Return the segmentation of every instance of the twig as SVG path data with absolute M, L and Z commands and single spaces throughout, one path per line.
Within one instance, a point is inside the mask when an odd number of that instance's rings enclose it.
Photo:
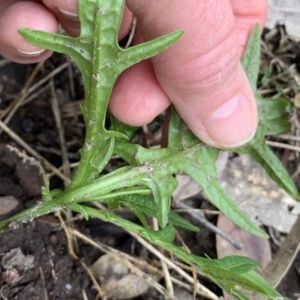
M 238 250 L 240 250 L 242 249 L 242 245 L 223 232 L 217 227 L 208 221 L 205 217 L 204 213 L 200 211 L 198 213 L 190 212 L 190 215 L 196 220 L 205 226 L 205 227 L 214 232 L 214 233 L 219 235 L 226 240 Z M 177 204 L 177 205 L 182 208 L 188 209 L 191 208 L 187 205 L 181 202 Z

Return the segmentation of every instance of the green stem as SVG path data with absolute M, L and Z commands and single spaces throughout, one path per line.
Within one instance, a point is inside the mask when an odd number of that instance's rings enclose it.
M 137 168 L 130 169 L 124 168 L 123 170 L 119 170 L 114 174 L 102 178 L 82 187 L 70 189 L 67 190 L 53 200 L 41 202 L 31 208 L 27 209 L 16 215 L 1 222 L 0 223 L 0 231 L 8 227 L 11 222 L 26 222 L 59 209 L 66 208 L 72 203 L 76 203 L 86 201 L 99 196 L 104 196 L 115 190 L 117 194 L 119 188 L 130 187 L 137 185 L 139 181 L 139 172 Z M 145 188 L 140 190 L 145 192 Z
M 196 259 L 198 264 L 200 261 L 203 265 L 207 264 L 208 259 L 204 258 L 198 257 L 193 258 L 194 255 L 187 255 L 188 253 L 184 250 L 162 239 L 155 236 L 155 231 L 152 236 L 149 230 L 145 230 L 145 228 L 141 226 L 122 218 L 111 212 L 106 212 L 99 210 L 86 206 L 81 205 L 88 215 L 116 225 L 126 230 L 133 232 L 146 239 L 150 242 L 159 246 L 178 257 L 186 262 L 191 264 L 195 264 Z M 80 212 L 78 206 L 70 204 L 69 207 L 74 211 Z
M 5 220 L 0 222 L 0 231 L 5 229 L 11 225 L 9 224 L 15 224 L 11 227 L 15 228 L 18 224 L 19 223 L 25 223 L 30 221 L 41 216 L 48 214 L 57 210 L 61 210 L 64 206 L 59 205 L 57 200 L 59 200 L 58 198 L 56 199 L 51 201 L 43 202 L 38 203 L 38 204 L 31 208 L 29 208 Z
M 94 179 L 99 171 L 93 166 L 92 161 L 101 146 L 106 139 L 112 136 L 105 128 L 106 113 L 112 89 L 116 79 L 120 72 L 119 68 L 114 67 L 117 63 L 122 50 L 118 47 L 117 40 L 117 35 L 124 4 L 124 0 L 117 0 L 114 4 L 114 8 L 106 9 L 107 2 L 103 1 L 98 1 L 100 6 L 96 8 L 95 17 L 93 43 L 91 50 L 93 59 L 92 66 L 92 71 L 84 81 L 84 89 L 86 92 L 86 97 L 85 102 L 82 108 L 86 128 L 86 132 L 84 145 L 81 151 L 81 157 L 79 166 L 70 187 L 75 188 L 81 186 L 86 183 L 87 178 L 91 178 L 91 173 L 94 173 Z M 106 25 L 110 23 L 111 18 L 115 18 L 117 22 L 111 27 Z

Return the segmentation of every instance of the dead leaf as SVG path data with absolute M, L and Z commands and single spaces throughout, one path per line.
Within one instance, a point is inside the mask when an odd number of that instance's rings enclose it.
M 259 225 L 261 224 L 272 227 L 281 232 L 288 233 L 291 229 L 297 218 L 300 213 L 300 203 L 297 202 L 288 195 L 273 182 L 261 166 L 245 155 L 240 156 L 228 161 L 227 167 L 224 170 L 219 177 L 220 183 L 232 200 L 234 200 L 245 213 L 249 216 L 251 220 L 255 222 Z
M 172 196 L 175 206 L 178 206 L 178 203 L 183 200 L 194 196 L 198 194 L 202 189 L 199 185 L 199 184 L 194 181 L 189 175 L 181 174 L 175 175 L 178 182 L 178 185 L 174 192 L 173 192 Z
M 218 258 L 222 258 L 226 256 L 232 255 L 236 255 L 249 257 L 256 261 L 264 268 L 272 260 L 270 244 L 268 240 L 263 238 L 258 237 L 247 232 L 236 225 L 231 221 L 224 215 L 220 214 L 218 218 L 217 226 L 226 234 L 234 240 L 238 242 L 242 245 L 242 249 L 238 250 L 222 237 L 216 234 L 216 242 L 217 252 Z

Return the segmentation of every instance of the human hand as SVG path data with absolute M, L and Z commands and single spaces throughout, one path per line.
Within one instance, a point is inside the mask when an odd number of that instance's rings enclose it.
M 238 0 L 208 0 L 201 3 L 196 0 L 185 1 L 177 0 L 152 1 L 146 0 L 127 0 L 126 4 L 138 18 L 138 31 L 135 42 L 146 41 L 182 28 L 185 32 L 184 36 L 169 49 L 150 60 L 142 62 L 125 71 L 118 79 L 111 98 L 110 107 L 115 116 L 125 123 L 132 125 L 140 125 L 149 122 L 172 102 L 191 130 L 202 140 L 211 145 L 222 148 L 235 147 L 246 142 L 254 135 L 258 119 L 255 99 L 249 83 L 239 61 L 250 33 L 255 23 L 259 23 L 262 27 L 266 17 L 267 0 L 242 1 Z M 5 57 L 16 62 L 29 63 L 40 61 L 50 56 L 51 52 L 42 50 L 25 42 L 17 32 L 18 28 L 24 27 L 52 32 L 56 32 L 58 27 L 56 18 L 60 21 L 69 34 L 78 35 L 80 31 L 77 16 L 77 3 L 73 0 L 64 1 L 50 0 L 27 2 L 18 0 L 0 1 L 0 53 Z M 120 32 L 120 38 L 130 30 L 131 14 L 126 8 Z

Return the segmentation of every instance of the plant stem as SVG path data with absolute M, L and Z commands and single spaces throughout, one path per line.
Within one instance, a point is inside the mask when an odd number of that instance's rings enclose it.
M 124 4 L 124 0 L 116 0 L 114 4 L 114 8 L 106 9 L 107 2 L 103 1 L 99 1 L 98 6 L 95 12 L 94 33 L 92 48 L 92 72 L 84 77 L 84 89 L 86 92 L 85 102 L 82 108 L 86 129 L 85 141 L 81 152 L 81 157 L 79 166 L 70 187 L 75 188 L 81 186 L 86 183 L 87 178 L 91 178 L 91 174 L 94 173 L 94 179 L 100 171 L 93 166 L 92 161 L 99 151 L 103 143 L 108 138 L 113 135 L 105 129 L 106 112 L 112 89 L 116 79 L 120 72 L 118 68 L 114 67 L 117 63 L 122 51 L 118 46 L 116 37 L 121 19 Z M 108 25 L 112 16 L 118 16 L 116 24 L 113 24 L 113 29 Z

